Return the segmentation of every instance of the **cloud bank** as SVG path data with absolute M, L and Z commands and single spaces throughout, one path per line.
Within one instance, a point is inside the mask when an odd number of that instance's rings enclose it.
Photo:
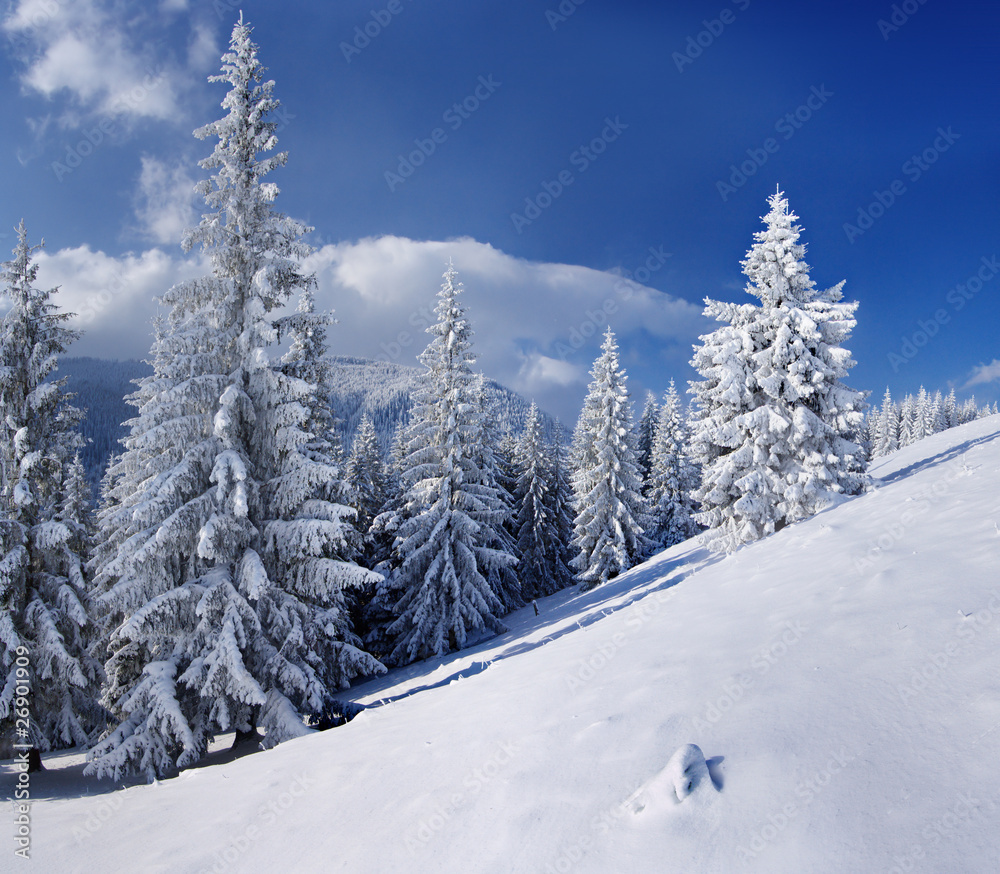
M 607 325 L 617 333 L 625 366 L 645 372 L 644 383 L 661 390 L 689 358 L 691 345 L 706 328 L 699 306 L 607 272 L 574 265 L 533 262 L 517 258 L 469 237 L 446 241 L 417 241 L 393 235 L 322 246 L 306 259 L 305 269 L 318 277 L 317 306 L 334 310 L 339 323 L 329 331 L 330 352 L 413 365 L 430 338 L 424 329 L 435 321 L 436 295 L 448 260 L 452 259 L 465 288 L 464 300 L 475 334 L 477 365 L 485 374 L 538 401 L 542 408 L 573 422 Z M 55 300 L 61 309 L 78 314 L 71 324 L 85 332 L 70 354 L 115 358 L 142 358 L 148 355 L 156 298 L 174 283 L 209 272 L 205 258 L 173 256 L 158 248 L 117 257 L 83 246 L 38 255 L 40 286 L 61 288 Z M 655 377 L 661 364 L 665 369 L 660 380 Z

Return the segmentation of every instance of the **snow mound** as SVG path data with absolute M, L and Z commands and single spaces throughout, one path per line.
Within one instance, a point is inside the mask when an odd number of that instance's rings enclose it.
M 699 787 L 710 787 L 714 789 L 704 755 L 699 747 L 694 744 L 686 744 L 675 752 L 661 776 L 672 785 L 678 804 Z
M 705 792 L 717 791 L 701 748 L 695 744 L 688 743 L 680 747 L 673 755 L 666 766 L 635 794 L 631 806 L 632 813 L 639 814 L 650 808 L 661 808 L 667 805 L 681 803 L 696 791 Z

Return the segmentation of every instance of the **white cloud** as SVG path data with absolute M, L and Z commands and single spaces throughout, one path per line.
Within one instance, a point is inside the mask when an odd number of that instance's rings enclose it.
M 43 250 L 35 256 L 39 269 L 37 283 L 39 287 L 60 289 L 52 300 L 61 311 L 76 314 L 68 326 L 83 331 L 83 337 L 70 347 L 67 354 L 111 358 L 145 358 L 149 350 L 151 341 L 151 320 L 157 309 L 153 299 L 178 282 L 202 274 L 209 266 L 195 259 L 175 259 L 158 249 L 148 250 L 138 255 L 128 254 L 117 258 L 84 245 L 51 253 Z
M 570 386 L 582 382 L 587 372 L 581 367 L 562 360 L 556 359 L 537 353 L 532 353 L 523 357 L 523 362 L 518 375 L 520 383 L 529 389 L 537 386 L 543 390 L 548 390 L 555 386 Z
M 138 183 L 135 212 L 141 234 L 157 243 L 175 245 L 180 242 L 184 231 L 196 223 L 197 215 L 194 205 L 199 196 L 194 192 L 195 181 L 188 172 L 186 164 L 180 163 L 171 167 L 158 159 L 144 155 L 141 159 L 142 167 Z
M 995 359 L 989 364 L 982 364 L 974 367 L 970 375 L 963 388 L 967 388 L 977 385 L 1000 381 L 1000 360 Z
M 451 256 L 466 290 L 464 298 L 476 336 L 477 367 L 489 376 L 538 401 L 539 405 L 571 424 L 579 410 L 590 369 L 607 323 L 616 331 L 623 353 L 632 349 L 629 370 L 641 365 L 663 375 L 661 389 L 690 356 L 690 345 L 705 328 L 701 307 L 649 288 L 626 283 L 617 275 L 580 266 L 526 261 L 469 238 L 440 242 L 389 236 L 323 246 L 307 259 L 305 268 L 319 277 L 318 306 L 335 310 L 339 323 L 329 331 L 330 353 L 380 358 L 412 366 L 430 338 L 424 329 L 435 321 L 433 310 L 447 260 Z M 176 282 L 209 271 L 205 260 L 175 258 L 158 249 L 117 258 L 83 247 L 40 255 L 39 284 L 63 286 L 56 302 L 61 308 L 82 314 L 73 324 L 87 332 L 73 347 L 73 354 L 107 357 L 146 357 L 150 343 L 150 321 L 156 309 L 151 300 Z M 173 172 L 151 173 L 169 183 Z
M 310 257 L 306 268 L 319 274 L 319 304 L 335 309 L 343 327 L 330 331 L 332 352 L 412 363 L 429 339 L 424 330 L 434 319 L 433 310 L 446 261 L 451 257 L 466 289 L 465 300 L 476 335 L 478 366 L 488 375 L 538 401 L 539 405 L 568 419 L 577 413 L 590 366 L 599 352 L 602 335 L 610 323 L 623 348 L 637 342 L 657 350 L 658 361 L 641 361 L 645 367 L 665 365 L 661 350 L 670 350 L 672 368 L 683 366 L 698 335 L 706 330 L 701 307 L 611 274 L 580 266 L 526 261 L 469 238 L 440 242 L 387 236 L 325 246 Z
M 19 0 L 1 24 L 22 64 L 20 79 L 23 90 L 49 99 L 66 98 L 57 119 L 63 127 L 78 127 L 98 117 L 132 120 L 144 118 L 182 121 L 183 94 L 201 78 L 192 76 L 217 64 L 218 55 L 211 57 L 207 49 L 215 43 L 202 27 L 194 27 L 188 58 L 183 63 L 171 56 L 163 56 L 163 40 L 154 38 L 163 28 L 161 11 L 147 7 L 130 16 L 123 16 L 113 0 L 73 0 L 72 4 L 55 0 Z M 161 6 L 163 12 L 177 11 L 177 3 Z
M 197 70 L 209 70 L 218 67 L 222 52 L 213 29 L 204 23 L 194 22 L 188 48 L 188 62 L 191 67 Z
M 11 11 L 4 23 L 4 29 L 12 33 L 21 33 L 37 30 L 51 25 L 53 21 L 62 11 L 58 0 L 22 0 Z

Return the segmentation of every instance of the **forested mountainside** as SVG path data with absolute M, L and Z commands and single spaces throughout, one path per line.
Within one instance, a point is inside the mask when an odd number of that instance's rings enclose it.
M 387 451 L 397 426 L 408 421 L 412 392 L 416 387 L 422 368 L 369 359 L 340 356 L 329 356 L 333 367 L 331 378 L 332 385 L 331 404 L 335 414 L 341 420 L 340 427 L 345 447 L 349 446 L 364 415 L 368 414 L 373 422 L 383 451 Z M 486 401 L 492 411 L 491 422 L 498 435 L 510 431 L 515 434 L 521 434 L 531 401 L 488 378 L 484 380 Z M 551 436 L 555 421 L 543 413 L 545 436 Z M 573 426 L 569 423 L 567 433 Z
M 118 446 L 118 440 L 128 432 L 122 424 L 133 416 L 136 410 L 124 400 L 134 389 L 133 381 L 151 372 L 149 365 L 139 360 L 115 360 L 84 357 L 62 358 L 57 376 L 68 376 L 67 389 L 76 395 L 75 404 L 88 412 L 80 428 L 88 442 L 80 454 L 95 497 L 108 459 Z M 349 449 L 364 413 L 371 416 L 383 451 L 387 452 L 396 428 L 409 417 L 410 394 L 417 384 L 422 368 L 360 358 L 331 356 L 332 370 L 331 406 L 338 420 L 338 426 L 345 449 Z M 490 379 L 485 379 L 485 392 L 497 433 L 501 434 L 508 430 L 520 435 L 531 401 Z M 555 422 L 543 413 L 545 435 L 550 437 Z
M 141 360 L 112 360 L 87 357 L 67 357 L 61 359 L 57 376 L 68 377 L 67 390 L 75 394 L 73 403 L 87 412 L 79 428 L 88 442 L 81 452 L 81 459 L 94 495 L 98 496 L 100 480 L 109 457 L 118 447 L 118 441 L 128 430 L 122 425 L 135 414 L 135 409 L 124 400 L 135 388 L 133 381 L 151 373 L 151 367 Z

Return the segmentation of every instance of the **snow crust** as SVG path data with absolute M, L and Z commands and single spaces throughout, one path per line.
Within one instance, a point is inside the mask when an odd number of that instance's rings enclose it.
M 348 724 L 222 764 L 183 771 L 177 778 L 121 790 L 80 776 L 80 756 L 49 756 L 45 773 L 32 775 L 32 858 L 39 871 L 248 872 L 701 872 L 994 872 L 1000 853 L 1000 671 L 1000 416 L 953 428 L 878 460 L 874 489 L 721 559 L 690 542 L 677 545 L 591 592 L 559 592 L 509 617 L 510 632 L 450 657 L 411 664 L 352 691 L 367 708 Z M 14 774 L 8 762 L 4 779 L 10 793 Z

